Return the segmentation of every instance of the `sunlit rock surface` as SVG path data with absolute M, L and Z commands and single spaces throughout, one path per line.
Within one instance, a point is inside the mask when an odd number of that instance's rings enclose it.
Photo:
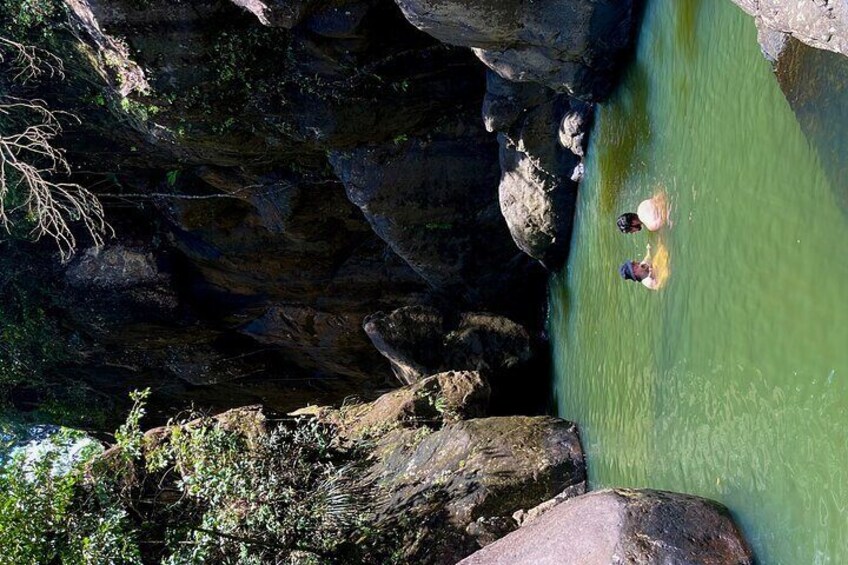
M 695 565 L 723 564 L 748 565 L 754 562 L 749 550 L 727 509 L 714 501 L 683 494 L 649 490 L 612 489 L 594 492 L 562 502 L 519 529 L 460 562 L 464 565 L 607 565 L 611 563 L 683 563 Z

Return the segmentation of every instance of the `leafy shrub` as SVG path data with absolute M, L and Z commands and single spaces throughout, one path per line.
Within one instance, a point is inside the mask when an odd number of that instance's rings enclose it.
M 399 538 L 397 531 L 375 525 L 379 491 L 367 481 L 368 445 L 342 445 L 334 428 L 312 419 L 288 419 L 270 422 L 256 410 L 233 411 L 220 418 L 188 416 L 143 435 L 140 426 L 148 390 L 133 394 L 134 405 L 124 425 L 115 433 L 116 447 L 103 453 L 91 452 L 65 469 L 57 470 L 55 452 L 15 456 L 0 472 L 0 547 L 9 548 L 0 560 L 0 565 L 38 563 L 87 563 L 106 564 L 161 563 L 167 565 L 222 563 L 253 565 L 269 563 L 393 563 Z
M 86 468 L 100 451 L 93 443 L 71 460 L 68 441 L 79 441 L 79 436 L 60 433 L 49 440 L 17 451 L 11 460 L 0 467 L 0 545 L 3 549 L 0 561 L 2 565 L 33 565 L 49 563 L 119 563 L 129 565 L 140 562 L 140 555 L 132 534 L 126 511 L 113 491 L 108 476 L 96 481 L 87 481 Z

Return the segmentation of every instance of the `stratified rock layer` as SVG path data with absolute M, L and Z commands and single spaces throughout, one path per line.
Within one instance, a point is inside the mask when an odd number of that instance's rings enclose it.
M 547 277 L 540 266 L 515 248 L 498 206 L 498 143 L 480 124 L 479 109 L 485 90 L 485 67 L 468 50 L 444 45 L 409 24 L 392 0 L 277 1 L 65 0 L 72 32 L 55 29 L 67 79 L 38 85 L 53 108 L 71 111 L 82 119 L 67 147 L 78 181 L 99 191 L 117 235 L 101 253 L 85 249 L 73 263 L 43 273 L 63 299 L 46 309 L 72 341 L 74 371 L 93 388 L 122 399 L 130 389 L 152 385 L 151 413 L 162 416 L 192 400 L 213 409 L 260 402 L 283 411 L 305 404 L 339 402 L 351 393 L 373 399 L 391 378 L 390 368 L 361 327 L 368 315 L 414 305 L 436 306 L 450 318 L 467 311 L 513 320 L 526 337 L 541 335 Z M 450 360 L 436 370 L 478 368 Z

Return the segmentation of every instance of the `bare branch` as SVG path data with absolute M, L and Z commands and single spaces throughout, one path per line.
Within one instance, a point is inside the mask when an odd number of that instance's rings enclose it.
M 36 240 L 47 235 L 56 241 L 63 260 L 70 259 L 78 245 L 70 224 L 80 221 L 96 246 L 103 245 L 103 236 L 113 232 L 105 219 L 102 204 L 94 194 L 78 184 L 54 180 L 57 176 L 70 175 L 70 167 L 63 151 L 53 144 L 62 131 L 61 118 L 80 121 L 70 114 L 51 111 L 43 100 L 25 100 L 8 97 L 0 100 L 0 120 L 14 131 L 8 134 L 0 132 L 0 222 L 7 231 L 11 230 L 16 216 L 23 215 L 33 223 L 32 235 Z
M 43 77 L 64 79 L 64 66 L 61 59 L 48 51 L 32 46 L 25 45 L 0 36 L 0 64 L 9 60 L 17 73 L 12 80 L 23 83 Z

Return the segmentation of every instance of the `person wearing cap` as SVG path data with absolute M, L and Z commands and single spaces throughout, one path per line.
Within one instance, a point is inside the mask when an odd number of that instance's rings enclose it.
M 619 273 L 623 279 L 641 283 L 642 285 L 651 290 L 657 290 L 659 287 L 659 282 L 653 271 L 652 263 L 650 262 L 651 246 L 647 245 L 647 255 L 640 261 L 627 261 L 620 266 Z
M 652 198 L 642 201 L 637 208 L 636 213 L 629 212 L 625 213 L 618 217 L 617 221 L 617 225 L 621 232 L 626 233 L 634 233 L 639 231 L 644 227 L 650 231 L 657 231 L 665 224 L 665 209 L 664 198 L 662 194 L 658 194 Z

